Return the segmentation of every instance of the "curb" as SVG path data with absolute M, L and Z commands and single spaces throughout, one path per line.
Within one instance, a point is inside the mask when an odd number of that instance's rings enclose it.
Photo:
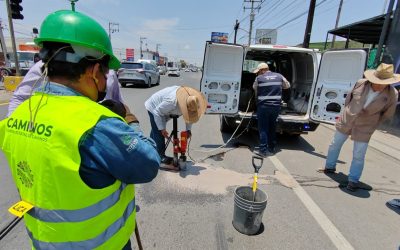
M 369 147 L 371 147 L 375 150 L 380 152 L 398 161 L 400 161 L 400 150 L 392 147 L 382 141 L 380 141 L 375 138 L 374 139 L 374 134 L 376 138 L 376 134 L 383 133 L 378 130 L 376 130 L 371 138 L 370 142 L 369 143 Z M 330 130 L 335 131 L 334 125 L 323 124 L 321 123 L 319 124 Z M 400 146 L 400 142 L 399 140 L 399 144 Z

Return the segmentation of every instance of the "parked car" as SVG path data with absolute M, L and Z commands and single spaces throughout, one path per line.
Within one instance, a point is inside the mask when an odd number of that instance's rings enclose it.
M 180 73 L 179 69 L 175 68 L 171 68 L 169 69 L 168 70 L 167 75 L 169 76 L 173 76 L 180 77 Z
M 127 84 L 140 85 L 145 85 L 150 88 L 153 85 L 158 85 L 160 82 L 160 75 L 158 71 L 154 65 L 150 63 L 143 62 L 139 63 L 135 62 L 122 62 L 121 67 L 118 71 L 118 78 L 120 83 L 122 87 L 126 87 Z
M 334 124 L 344 106 L 345 98 L 348 92 L 354 85 L 358 79 L 362 78 L 367 59 L 367 51 L 361 49 L 339 50 L 326 51 L 322 55 L 318 50 L 278 45 L 252 45 L 248 47 L 238 45 L 207 42 L 205 52 L 202 78 L 200 85 L 201 92 L 206 96 L 209 106 L 206 113 L 221 115 L 220 128 L 221 132 L 232 132 L 242 122 L 242 126 L 248 125 L 257 130 L 256 103 L 252 86 L 256 77 L 253 72 L 259 63 L 264 62 L 270 65 L 270 70 L 281 74 L 291 83 L 291 89 L 283 90 L 281 109 L 277 125 L 277 132 L 295 135 L 303 134 L 315 130 L 320 122 Z
M 36 51 L 17 51 L 17 53 L 19 65 L 20 72 L 22 76 L 25 76 L 26 74 L 29 70 L 36 62 L 40 60 L 39 53 Z M 12 53 L 7 53 L 8 65 L 1 66 L 0 69 L 0 80 L 5 76 L 13 76 L 16 74 L 15 61 L 14 54 Z
M 185 72 L 189 72 L 192 71 L 188 68 L 187 68 L 183 71 Z
M 156 68 L 158 68 L 160 75 L 165 75 L 167 71 L 167 68 L 164 66 L 159 66 Z

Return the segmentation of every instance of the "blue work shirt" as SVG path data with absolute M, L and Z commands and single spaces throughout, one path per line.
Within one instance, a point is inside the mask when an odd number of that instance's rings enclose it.
M 79 151 L 81 158 L 81 163 L 79 173 L 83 181 L 92 188 L 100 189 L 112 185 L 117 179 L 122 182 L 130 184 L 134 184 L 150 182 L 157 174 L 160 162 L 160 158 L 157 152 L 155 144 L 153 140 L 144 136 L 137 122 L 129 125 L 119 119 L 115 118 L 104 117 L 100 119 L 96 125 L 82 136 L 79 145 Z M 66 86 L 55 83 L 50 83 L 38 89 L 36 94 L 43 92 L 55 95 L 70 96 L 82 96 L 81 94 Z

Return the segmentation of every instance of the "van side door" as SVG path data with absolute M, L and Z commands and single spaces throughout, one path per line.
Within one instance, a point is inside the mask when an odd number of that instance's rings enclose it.
M 362 78 L 366 66 L 367 56 L 367 52 L 362 49 L 351 49 L 349 50 L 337 50 L 327 51 L 323 53 L 319 68 L 316 84 L 313 95 L 311 106 L 310 118 L 314 121 L 332 124 L 334 124 L 344 108 L 344 103 L 348 92 L 352 89 L 356 82 L 358 80 Z
M 241 80 L 243 64 L 245 53 L 245 49 L 243 46 L 234 44 L 218 43 L 208 41 L 206 42 L 202 76 L 200 84 L 200 90 L 205 96 L 208 103 L 206 113 L 211 114 L 233 114 L 238 112 L 239 101 Z

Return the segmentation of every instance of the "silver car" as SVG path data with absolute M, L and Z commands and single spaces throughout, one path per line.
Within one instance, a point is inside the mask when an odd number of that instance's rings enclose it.
M 159 70 L 159 74 L 161 75 L 165 75 L 167 71 L 167 68 L 164 66 L 158 66 L 157 69 Z
M 167 72 L 168 77 L 169 76 L 173 76 L 180 77 L 180 72 L 178 68 L 169 68 Z
M 150 88 L 153 85 L 158 85 L 160 82 L 160 75 L 157 68 L 152 64 L 144 62 L 137 63 L 133 62 L 122 62 L 121 67 L 118 71 L 118 79 L 122 87 L 126 87 L 127 84 L 140 85 L 144 85 Z

